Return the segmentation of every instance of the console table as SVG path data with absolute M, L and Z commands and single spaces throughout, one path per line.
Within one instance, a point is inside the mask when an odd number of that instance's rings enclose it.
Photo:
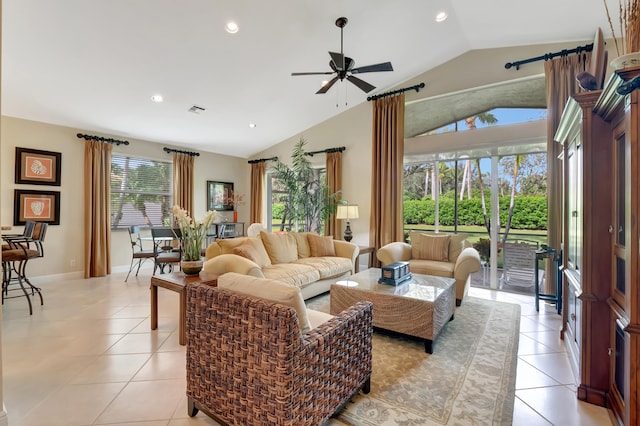
M 152 331 L 158 328 L 158 286 L 178 293 L 180 297 L 179 302 L 179 345 L 186 345 L 186 285 L 189 283 L 205 283 L 213 286 L 217 286 L 218 275 L 216 274 L 201 271 L 199 275 L 188 276 L 181 271 L 171 273 L 152 276 L 150 287 L 151 315 L 150 322 Z

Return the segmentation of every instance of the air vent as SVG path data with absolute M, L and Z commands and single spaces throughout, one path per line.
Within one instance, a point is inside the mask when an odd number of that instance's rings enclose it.
M 195 114 L 200 114 L 200 113 L 205 111 L 205 108 L 202 107 L 197 105 L 193 105 L 187 110 Z

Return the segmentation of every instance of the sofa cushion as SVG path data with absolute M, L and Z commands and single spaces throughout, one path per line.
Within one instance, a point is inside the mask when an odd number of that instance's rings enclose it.
M 332 236 L 322 236 L 311 234 L 310 233 L 307 237 L 309 243 L 310 251 L 312 257 L 335 256 L 335 250 Z
M 248 238 L 245 242 L 233 248 L 233 254 L 239 255 L 255 262 L 258 266 L 263 267 L 271 265 L 271 260 L 261 240 L 257 238 Z
M 446 234 L 428 234 L 415 231 L 411 231 L 410 236 L 411 236 L 412 258 L 417 259 L 440 261 L 448 261 L 450 235 Z
M 314 235 L 318 235 L 312 232 L 294 232 L 290 234 L 293 235 L 296 241 L 298 254 L 298 258 L 305 258 L 311 256 L 310 245 L 309 247 L 308 236 L 309 234 Z
M 409 268 L 412 273 L 445 277 L 452 278 L 454 277 L 454 273 L 455 263 L 439 261 L 416 259 L 411 259 L 409 262 Z
M 465 242 L 467 242 L 468 235 L 464 234 L 451 234 L 450 237 L 448 255 L 448 262 L 455 262 L 464 248 L 466 248 Z
M 259 278 L 233 273 L 222 274 L 218 279 L 218 288 L 232 291 L 243 294 L 268 300 L 294 308 L 297 314 L 300 328 L 302 333 L 308 333 L 312 328 L 308 318 L 305 304 L 300 290 L 296 287 L 289 284 L 272 279 Z
M 318 327 L 333 318 L 335 316 L 323 312 L 310 309 L 307 309 L 307 316 L 309 320 L 312 330 Z
M 302 264 L 311 266 L 318 271 L 321 279 L 336 277 L 351 271 L 352 267 L 351 260 L 343 257 L 328 257 L 311 257 L 299 259 L 294 263 L 298 264 Z
M 260 235 L 265 248 L 273 264 L 288 263 L 292 262 L 298 259 L 298 252 L 295 238 L 291 234 L 287 233 L 278 234 L 261 231 Z
M 300 288 L 320 280 L 320 275 L 318 270 L 311 266 L 297 263 L 285 263 L 281 264 L 273 264 L 262 269 L 262 271 L 265 277 L 282 281 Z

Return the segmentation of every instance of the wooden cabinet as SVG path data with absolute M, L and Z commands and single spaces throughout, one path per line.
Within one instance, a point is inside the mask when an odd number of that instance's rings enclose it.
M 619 93 L 617 89 L 634 86 L 626 84 L 640 75 L 640 67 L 616 71 L 602 90 L 577 94 L 567 103 L 555 140 L 563 144 L 563 271 L 565 295 L 562 332 L 578 382 L 578 399 L 612 408 L 621 426 L 640 424 L 640 287 L 638 271 L 640 265 L 638 212 L 640 208 L 640 152 L 639 148 L 640 112 L 640 90 Z
M 639 253 L 638 248 L 640 237 L 638 219 L 640 204 L 640 156 L 639 143 L 640 107 L 640 90 L 621 95 L 617 89 L 640 75 L 640 67 L 617 71 L 608 82 L 594 109 L 594 113 L 610 124 L 611 129 L 608 138 L 612 153 L 610 167 L 612 171 L 610 190 L 612 194 L 609 255 L 612 263 L 608 302 L 610 310 L 609 328 L 610 332 L 609 352 L 610 364 L 608 402 L 622 425 L 635 425 L 639 423 L 640 398 L 640 330 Z
M 554 140 L 563 144 L 563 283 L 565 296 L 563 314 L 563 333 L 572 367 L 578 383 L 577 395 L 579 399 L 604 406 L 609 386 L 610 361 L 608 351 L 610 344 L 610 313 L 607 301 L 610 296 L 611 264 L 609 227 L 611 222 L 611 182 L 612 178 L 611 161 L 610 124 L 592 110 L 601 96 L 601 90 L 576 94 L 568 102 Z

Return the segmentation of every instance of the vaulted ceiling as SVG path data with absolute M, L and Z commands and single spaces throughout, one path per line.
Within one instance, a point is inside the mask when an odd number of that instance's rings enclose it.
M 349 18 L 344 29 L 344 53 L 356 61 L 355 67 L 391 61 L 394 71 L 356 75 L 376 87 L 369 95 L 381 93 L 470 50 L 557 42 L 590 40 L 598 26 L 609 32 L 602 0 L 499 0 L 485 3 L 475 0 L 405 0 L 392 2 L 385 0 L 279 0 L 275 2 L 240 0 L 108 0 L 2 0 L 2 114 L 83 129 L 124 138 L 137 138 L 245 158 L 367 100 L 367 94 L 346 80 L 337 82 L 326 94 L 315 94 L 325 76 L 291 76 L 292 72 L 329 71 L 329 51 L 340 52 L 340 30 L 334 23 L 340 15 Z M 422 104 L 408 105 L 408 116 L 429 114 L 432 124 L 408 120 L 408 137 L 476 110 L 482 97 L 478 94 L 454 100 L 455 108 Z M 236 21 L 240 30 L 233 35 L 225 31 L 225 22 Z M 449 17 L 443 22 L 435 22 L 436 13 L 445 11 Z M 165 100 L 156 104 L 149 99 L 159 93 Z M 535 78 L 526 84 L 540 85 Z M 203 110 L 188 111 L 195 105 Z

